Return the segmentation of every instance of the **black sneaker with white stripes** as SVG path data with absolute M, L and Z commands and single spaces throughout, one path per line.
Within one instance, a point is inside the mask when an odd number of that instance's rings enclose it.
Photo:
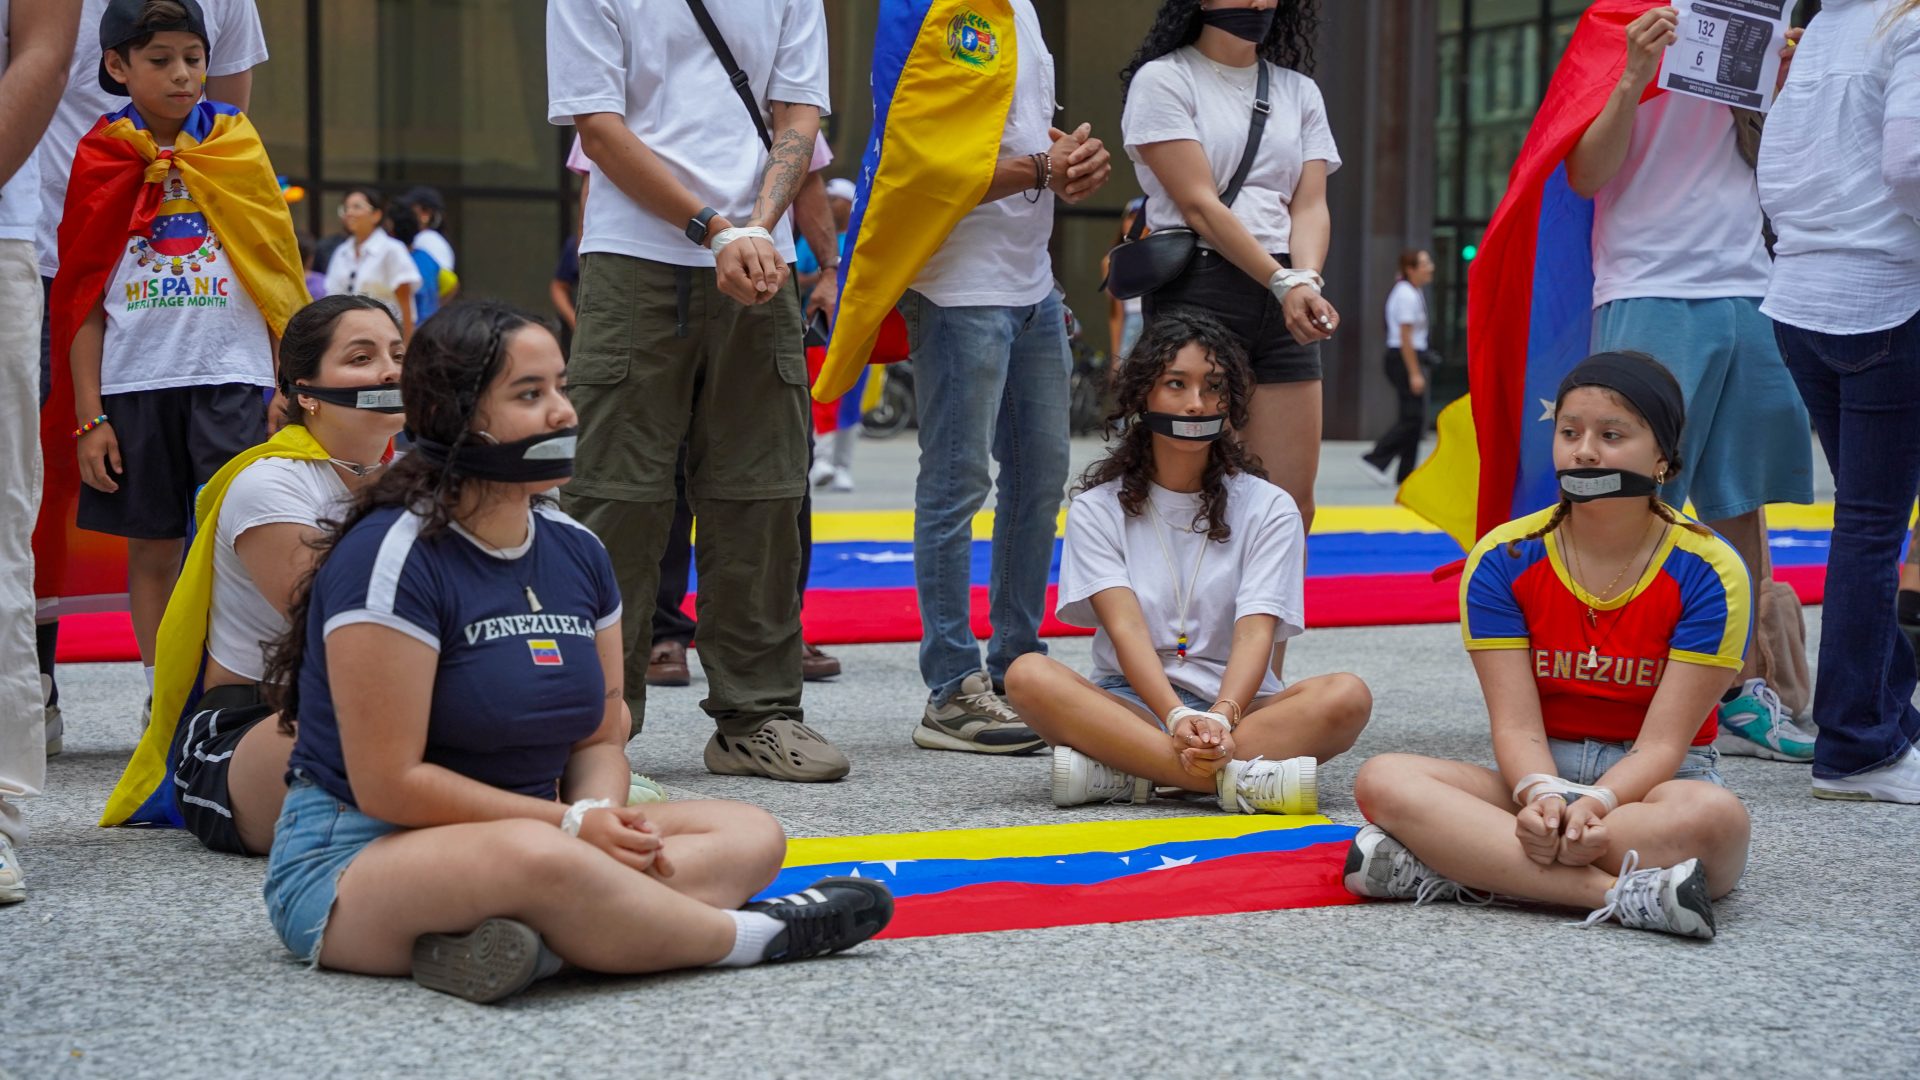
M 870 939 L 888 925 L 893 913 L 893 897 L 883 884 L 862 878 L 835 877 L 822 879 L 801 892 L 748 904 L 744 910 L 762 913 L 784 924 L 783 930 L 767 945 L 764 961 L 781 962 L 811 958 L 843 951 Z

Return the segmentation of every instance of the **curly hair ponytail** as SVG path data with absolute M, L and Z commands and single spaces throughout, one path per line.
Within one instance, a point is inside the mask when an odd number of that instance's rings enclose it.
M 1258 47 L 1260 59 L 1311 76 L 1315 65 L 1314 43 L 1319 29 L 1319 0 L 1279 0 L 1275 21 Z M 1201 33 L 1201 0 L 1164 0 L 1156 13 L 1155 19 L 1141 45 L 1120 75 L 1123 86 L 1123 102 L 1139 69 L 1148 63 L 1196 41 Z

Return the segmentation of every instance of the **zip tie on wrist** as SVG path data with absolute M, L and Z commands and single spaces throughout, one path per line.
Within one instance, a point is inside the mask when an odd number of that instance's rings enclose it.
M 774 239 L 768 229 L 757 226 L 727 228 L 716 234 L 710 243 L 710 248 L 716 255 L 729 245 L 737 240 L 750 237 L 764 240 L 772 245 Z
M 1524 807 L 1541 798 L 1549 796 L 1560 796 L 1568 805 L 1583 796 L 1594 798 L 1602 803 L 1609 813 L 1618 807 L 1618 799 L 1614 792 L 1606 787 L 1577 784 L 1557 776 L 1536 773 L 1524 776 L 1514 787 L 1512 796 L 1515 804 Z
M 561 830 L 569 836 L 578 837 L 586 813 L 596 809 L 611 808 L 615 805 L 612 800 L 601 798 L 577 800 L 567 811 L 560 826 Z
M 91 431 L 96 429 L 108 422 L 108 414 L 103 413 L 82 424 L 72 432 L 72 438 L 77 439 Z
M 1291 269 L 1283 267 L 1274 272 L 1268 283 L 1268 289 L 1278 299 L 1283 299 L 1293 288 L 1303 286 L 1312 288 L 1315 293 L 1323 292 L 1324 280 L 1318 272 L 1305 269 Z

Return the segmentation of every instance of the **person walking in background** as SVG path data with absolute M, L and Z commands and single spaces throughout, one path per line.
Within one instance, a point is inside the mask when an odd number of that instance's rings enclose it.
M 335 248 L 326 273 L 326 287 L 329 294 L 369 295 L 390 305 L 401 320 L 403 337 L 410 341 L 416 322 L 414 298 L 424 282 L 408 248 L 386 231 L 384 203 L 378 189 L 356 185 L 343 198 L 337 215 L 350 238 Z
M 417 186 L 402 194 L 396 202 L 418 226 L 409 244 L 410 250 L 430 256 L 445 277 L 425 283 L 434 287 L 441 305 L 451 300 L 458 291 L 455 250 L 443 232 L 445 225 L 445 206 L 440 191 L 430 186 Z M 400 233 L 396 214 L 394 231 L 397 238 Z
M 1399 261 L 1400 272 L 1386 303 L 1387 345 L 1383 371 L 1397 394 L 1399 411 L 1396 421 L 1361 460 L 1362 468 L 1384 486 L 1394 486 L 1405 481 L 1417 464 L 1420 439 L 1424 430 L 1430 389 L 1427 375 L 1432 365 L 1429 343 L 1428 309 L 1423 291 L 1433 278 L 1435 265 L 1428 251 L 1409 249 L 1402 252 Z M 1397 471 L 1389 473 L 1387 467 L 1398 459 Z
M 73 6 L 56 0 L 0 0 L 0 110 L 11 122 L 0 133 L 0 301 L 11 313 L 0 329 L 0 471 L 0 621 L 0 906 L 26 899 L 25 880 L 15 848 L 27 835 L 18 802 L 37 795 L 45 785 L 46 759 L 61 734 L 47 729 L 50 718 L 36 653 L 33 534 L 41 497 L 42 467 L 38 415 L 42 301 L 35 284 L 34 234 L 38 208 L 36 146 L 60 100 L 60 73 L 67 69 L 77 33 Z
M 1895 564 L 1920 482 L 1920 0 L 1827 0 L 1807 28 L 1771 115 L 1758 159 L 1758 199 L 1775 228 L 1775 261 L 1763 304 L 1835 478 L 1835 507 L 1812 717 L 1819 729 L 1813 752 L 1813 795 L 1822 798 L 1920 803 L 1920 710 L 1913 704 L 1916 676 L 1914 651 L 1897 629 Z

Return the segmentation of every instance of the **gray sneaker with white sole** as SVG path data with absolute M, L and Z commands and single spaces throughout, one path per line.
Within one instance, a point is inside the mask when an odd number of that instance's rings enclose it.
M 967 676 L 958 691 L 946 704 L 936 707 L 930 700 L 913 735 L 914 744 L 922 748 L 999 755 L 1014 755 L 1035 752 L 1046 745 L 1042 738 L 1022 722 L 1017 712 L 994 690 L 991 680 L 984 671 Z

